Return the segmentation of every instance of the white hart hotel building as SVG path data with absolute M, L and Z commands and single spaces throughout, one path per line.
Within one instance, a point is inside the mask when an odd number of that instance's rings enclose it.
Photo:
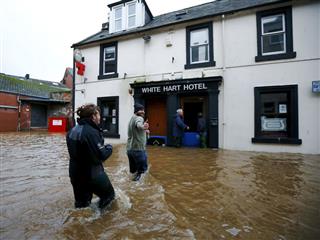
M 128 122 L 133 113 L 133 102 L 143 103 L 146 109 L 146 116 L 150 124 L 151 135 L 164 139 L 168 146 L 172 145 L 173 118 L 178 108 L 183 108 L 185 113 L 185 121 L 190 127 L 189 133 L 195 133 L 197 126 L 197 113 L 202 112 L 206 120 L 208 147 L 237 150 L 276 152 L 287 152 L 320 154 L 320 0 L 218 0 L 154 17 L 145 0 L 122 0 L 108 5 L 109 13 L 108 22 L 103 24 L 100 32 L 72 45 L 78 63 L 85 65 L 84 75 L 74 73 L 74 96 L 75 108 L 85 103 L 95 103 L 101 107 L 102 123 L 105 137 L 111 142 L 126 143 Z

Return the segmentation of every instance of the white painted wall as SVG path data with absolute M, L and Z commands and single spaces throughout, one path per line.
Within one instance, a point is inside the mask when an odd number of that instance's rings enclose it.
M 216 76 L 223 76 L 223 82 L 220 87 L 219 102 L 219 147 L 227 149 L 274 152 L 295 152 L 320 154 L 320 95 L 311 92 L 311 81 L 320 80 L 320 51 L 319 47 L 320 37 L 320 1 L 304 1 L 306 4 L 299 4 L 299 1 L 295 1 L 292 9 L 293 21 L 293 37 L 294 49 L 297 53 L 297 57 L 293 59 L 256 63 L 254 59 L 257 54 L 256 25 L 256 14 L 253 10 L 225 16 L 224 31 L 220 16 L 213 19 L 214 51 L 215 67 L 202 69 L 184 70 L 186 59 L 185 41 L 186 35 L 184 26 L 163 31 L 162 33 L 150 33 L 151 40 L 145 43 L 141 36 L 133 39 L 118 41 L 118 79 L 96 80 L 99 73 L 99 46 L 88 48 L 81 50 L 85 58 L 86 69 L 85 76 L 76 80 L 76 107 L 85 102 L 97 102 L 97 97 L 119 96 L 119 133 L 121 137 L 120 142 L 125 142 L 127 123 L 133 111 L 133 98 L 128 93 L 129 83 L 136 80 L 159 81 L 166 79 L 169 73 L 181 73 L 184 79 L 189 78 Z M 251 139 L 254 135 L 254 86 L 272 86 L 298 84 L 299 118 L 299 137 L 302 141 L 302 145 L 252 144 Z M 168 41 L 172 43 L 171 47 L 165 46 Z M 84 85 L 83 78 L 88 78 Z M 81 93 L 81 89 L 86 90 Z
M 120 139 L 108 139 L 108 142 L 116 143 L 122 143 L 126 142 L 127 134 L 127 125 L 130 118 L 133 113 L 133 98 L 128 92 L 129 86 L 129 82 L 125 80 L 110 81 L 106 80 L 99 80 L 99 81 L 83 84 L 78 84 L 76 87 L 77 91 L 76 92 L 76 108 L 80 106 L 85 103 L 92 103 L 97 104 L 97 98 L 109 96 L 107 97 L 119 96 L 119 129 Z M 79 91 L 80 89 L 84 90 L 83 92 Z
M 256 39 L 256 18 L 254 13 L 247 15 L 236 15 L 226 19 L 225 26 L 226 64 L 226 69 L 224 77 L 224 85 L 223 94 L 219 97 L 223 102 L 223 120 L 220 133 L 223 132 L 223 141 L 220 146 L 227 149 L 263 151 L 272 152 L 285 152 L 320 153 L 320 95 L 311 92 L 311 85 L 313 80 L 320 79 L 320 53 L 319 49 L 320 35 L 320 3 L 312 2 L 309 5 L 303 5 L 293 6 L 293 34 L 294 50 L 298 53 L 295 59 L 255 63 L 254 58 L 257 54 Z M 268 86 L 291 85 L 298 84 L 299 132 L 299 138 L 302 139 L 302 145 L 256 144 L 251 144 L 251 138 L 254 137 L 254 87 L 259 86 Z

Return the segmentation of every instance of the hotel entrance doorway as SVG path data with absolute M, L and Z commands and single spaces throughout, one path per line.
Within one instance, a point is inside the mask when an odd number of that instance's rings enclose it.
M 192 97 L 182 97 L 181 100 L 181 105 L 184 111 L 184 118 L 185 124 L 189 125 L 190 130 L 189 128 L 188 132 L 197 132 L 198 113 L 202 113 L 205 119 L 207 119 L 207 97 L 205 96 L 194 96 Z

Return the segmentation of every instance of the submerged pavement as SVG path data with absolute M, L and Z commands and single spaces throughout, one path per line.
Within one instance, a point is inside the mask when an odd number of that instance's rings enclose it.
M 114 145 L 114 152 L 111 158 L 105 162 L 104 166 L 116 191 L 116 199 L 103 213 L 97 209 L 97 197 L 89 208 L 77 210 L 73 209 L 73 194 L 68 175 L 68 156 L 64 134 L 28 133 L 0 134 L 0 239 L 245 239 L 252 240 L 275 239 L 280 240 L 298 239 L 309 240 L 320 239 L 320 156 L 299 154 L 246 152 L 208 149 L 156 147 L 148 147 L 149 170 L 138 183 L 131 181 L 124 145 Z

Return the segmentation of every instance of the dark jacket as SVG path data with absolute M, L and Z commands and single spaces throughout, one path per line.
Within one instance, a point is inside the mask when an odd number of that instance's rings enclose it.
M 176 137 L 182 137 L 184 133 L 184 131 L 187 127 L 188 126 L 184 123 L 183 118 L 182 116 L 177 113 L 174 119 L 173 130 L 173 136 Z
M 197 126 L 197 130 L 199 133 L 203 133 L 206 132 L 206 121 L 204 117 L 199 117 L 198 119 Z
M 112 146 L 108 145 L 104 146 L 104 140 L 101 129 L 90 119 L 82 119 L 78 120 L 78 124 L 69 131 L 66 138 L 68 150 L 70 156 L 69 169 L 69 176 L 74 179 L 90 180 L 101 174 L 104 170 L 102 163 L 104 161 L 112 154 Z

